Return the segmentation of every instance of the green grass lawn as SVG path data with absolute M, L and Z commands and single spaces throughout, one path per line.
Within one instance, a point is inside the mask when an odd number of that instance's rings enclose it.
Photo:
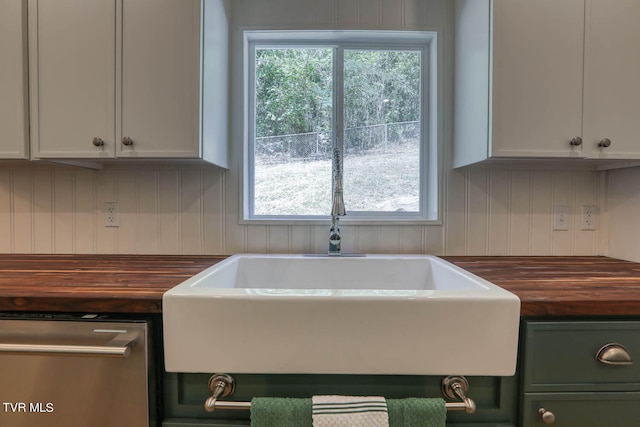
M 347 211 L 404 211 L 415 212 L 419 210 L 419 148 L 417 143 L 406 143 L 387 152 L 374 152 L 356 155 L 346 155 L 344 161 L 344 200 Z M 261 164 L 256 161 L 255 174 L 255 215 L 329 215 L 331 208 L 331 160 L 316 160 L 314 161 L 297 161 L 279 164 Z

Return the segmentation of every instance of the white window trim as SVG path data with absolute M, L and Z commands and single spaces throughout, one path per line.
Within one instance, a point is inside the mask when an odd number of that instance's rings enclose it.
M 328 31 L 310 30 L 244 30 L 243 35 L 243 81 L 245 109 L 242 173 L 241 215 L 239 224 L 290 225 L 326 225 L 330 218 L 329 211 L 331 207 L 327 205 L 327 215 L 273 215 L 250 215 L 253 209 L 250 188 L 252 180 L 253 168 L 249 161 L 249 153 L 253 147 L 250 140 L 255 133 L 255 100 L 249 95 L 255 92 L 248 89 L 255 83 L 254 62 L 256 45 L 263 46 L 271 44 L 275 46 L 334 47 L 337 43 L 342 48 L 366 48 L 412 50 L 421 50 L 427 66 L 421 69 L 423 86 L 421 127 L 422 143 L 420 164 L 421 196 L 420 212 L 370 212 L 358 211 L 350 216 L 347 208 L 347 215 L 341 218 L 342 224 L 359 225 L 416 225 L 421 224 L 440 225 L 442 208 L 441 203 L 442 176 L 441 169 L 441 143 L 443 126 L 442 117 L 442 86 L 439 75 L 444 61 L 441 48 L 438 44 L 438 30 L 431 31 L 359 30 L 332 30 Z M 334 67 L 334 73 L 339 72 Z

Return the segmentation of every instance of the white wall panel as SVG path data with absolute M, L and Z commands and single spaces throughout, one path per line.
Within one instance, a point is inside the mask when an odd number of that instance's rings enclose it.
M 378 28 L 382 26 L 382 0 L 358 0 L 357 4 L 358 18 L 358 24 L 365 27 L 373 27 Z
M 94 175 L 95 183 L 96 217 L 96 240 L 95 245 L 97 253 L 105 253 L 103 254 L 117 253 L 116 246 L 116 239 L 118 235 L 119 228 L 104 227 L 105 216 L 104 213 L 104 202 L 117 202 L 116 182 L 117 172 L 110 170 L 104 170 Z M 133 249 L 129 249 L 129 253 L 133 253 Z
M 66 168 L 53 171 L 53 192 L 54 196 L 53 211 L 54 237 L 54 253 L 65 254 L 73 253 L 74 239 L 74 207 L 75 209 L 73 189 L 74 185 L 73 181 L 74 173 L 72 170 Z M 30 230 L 15 229 L 16 235 L 29 234 Z
M 137 173 L 136 178 L 137 182 L 136 207 L 136 218 L 135 222 L 138 226 L 135 231 L 136 235 L 137 248 L 136 253 L 143 254 L 150 254 L 157 253 L 159 246 L 159 239 L 161 235 L 159 216 L 159 193 L 158 189 L 159 179 L 158 171 L 154 170 L 142 170 Z
M 203 171 L 202 185 L 203 223 L 203 252 L 210 254 L 221 254 L 226 253 L 224 248 L 225 234 L 225 226 L 224 222 L 226 205 L 224 203 L 224 174 L 222 170 L 218 169 L 207 169 Z
M 489 224 L 487 232 L 489 243 L 489 253 L 497 255 L 509 255 L 510 228 L 511 216 L 509 215 L 510 197 L 510 171 L 498 170 L 489 172 Z M 516 232 L 526 232 L 526 230 L 516 230 Z
M 486 170 L 470 170 L 467 174 L 465 193 L 467 198 L 466 204 L 465 227 L 466 231 L 465 240 L 466 246 L 465 253 L 484 254 L 489 253 L 488 243 L 489 215 L 489 200 L 487 196 L 489 189 L 489 185 L 488 174 Z
M 550 253 L 553 240 L 553 221 L 552 217 L 553 207 L 553 202 L 550 190 L 553 184 L 552 179 L 552 173 L 548 171 L 532 171 L 533 180 L 531 192 L 532 204 L 532 214 L 530 227 L 531 241 L 531 254 L 545 254 Z
M 444 202 L 444 210 L 446 216 L 444 222 L 444 229 L 445 253 L 464 254 L 467 240 L 467 223 L 466 219 L 467 199 L 467 180 L 466 173 L 469 171 L 459 170 L 453 170 L 448 173 Z
M 49 169 L 41 169 L 39 168 L 33 171 L 33 177 L 32 181 L 33 189 L 33 224 L 34 246 L 33 251 L 36 253 L 53 253 L 54 232 L 53 211 L 54 198 L 53 187 L 53 171 Z M 0 218 L 2 217 L 2 213 L 0 213 Z
M 514 255 L 528 255 L 531 251 L 531 228 L 529 225 L 531 222 L 532 210 L 531 197 L 532 193 L 531 189 L 532 183 L 530 171 L 513 171 L 510 176 L 509 184 L 510 200 L 510 204 L 507 214 L 509 217 L 509 248 L 508 253 Z
M 33 251 L 33 233 L 32 196 L 31 191 L 32 183 L 31 172 L 27 169 L 22 170 L 17 170 L 14 174 L 12 181 L 13 185 L 12 195 L 13 203 L 13 226 L 15 230 L 26 230 L 18 234 L 14 234 L 13 239 L 13 251 L 17 253 L 29 253 Z
M 640 168 L 617 170 L 609 172 L 607 191 L 607 201 L 608 231 L 608 256 L 640 262 Z M 599 217 L 603 218 L 602 211 Z
M 181 253 L 198 253 L 202 252 L 203 233 L 202 220 L 203 216 L 202 205 L 202 175 L 200 169 L 190 170 L 182 170 L 180 174 L 180 185 L 178 195 L 180 199 L 180 211 Z
M 575 234 L 575 228 L 580 225 L 576 221 L 576 211 L 574 207 L 575 196 L 574 193 L 574 178 L 572 172 L 554 172 L 552 178 L 552 199 L 553 201 L 552 206 L 560 205 L 569 207 L 569 230 L 560 230 L 553 231 L 552 250 L 552 255 L 568 255 L 572 254 L 572 241 Z
M 117 251 L 120 253 L 139 253 L 140 244 L 138 234 L 139 227 L 138 206 L 138 192 L 137 169 L 120 170 L 116 177 L 115 187 L 116 193 L 116 200 L 119 204 L 119 220 L 120 225 L 117 231 Z
M 14 231 L 12 218 L 13 214 L 12 197 L 12 184 L 11 179 L 12 175 L 11 171 L 4 168 L 0 168 L 0 251 L 7 253 L 13 252 L 13 240 L 12 236 Z
M 177 254 L 181 253 L 180 238 L 180 222 L 179 185 L 179 173 L 175 170 L 161 170 L 159 174 L 158 194 L 159 200 L 159 209 L 158 213 L 159 217 L 159 240 L 158 244 L 160 253 L 173 253 Z
M 244 252 L 325 252 L 328 247 L 328 220 L 326 225 L 240 225 L 237 197 L 228 198 L 229 187 L 226 182 L 226 172 L 216 168 L 168 167 L 123 168 L 89 171 L 38 165 L 27 167 L 13 166 L 0 171 L 0 252 L 69 253 L 228 254 Z M 601 185 L 597 172 L 469 169 L 450 171 L 449 176 L 443 225 L 357 225 L 341 224 L 344 251 L 378 253 L 426 253 L 456 255 L 545 255 L 558 254 L 593 255 L 598 253 L 598 232 L 580 230 L 581 205 L 596 204 L 604 198 L 599 194 Z M 617 177 L 626 177 L 629 172 L 615 171 L 608 188 L 614 187 L 611 197 L 611 214 L 626 217 L 640 211 L 640 194 Z M 553 204 L 567 204 L 571 209 L 570 231 L 552 231 Z M 120 202 L 120 228 L 104 228 L 104 202 Z M 624 229 L 615 220 L 612 224 L 612 240 L 631 239 L 638 228 Z M 621 207 L 631 203 L 631 214 Z M 602 221 L 604 207 L 600 205 L 599 220 Z M 612 253 L 618 253 L 617 248 L 626 246 L 612 246 Z
M 94 187 L 94 175 L 92 171 L 86 170 L 79 170 L 74 172 L 73 195 L 74 199 L 73 236 L 74 236 L 73 249 L 74 253 L 93 253 L 96 251 L 95 246 L 96 239 L 97 221 L 96 203 Z

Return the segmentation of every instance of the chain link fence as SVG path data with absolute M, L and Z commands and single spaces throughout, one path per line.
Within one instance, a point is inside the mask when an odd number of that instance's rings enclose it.
M 327 160 L 331 159 L 332 145 L 330 136 L 319 132 L 304 133 L 255 138 L 254 150 L 256 162 L 263 164 L 281 164 L 296 161 L 304 161 Z M 375 152 L 386 152 L 391 149 L 396 149 L 400 146 L 418 144 L 420 139 L 420 121 L 411 121 L 349 128 L 345 130 L 345 153 L 351 155 L 365 154 Z

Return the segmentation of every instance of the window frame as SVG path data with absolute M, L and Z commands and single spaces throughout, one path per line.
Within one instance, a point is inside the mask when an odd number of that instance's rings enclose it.
M 342 133 L 337 130 L 343 128 L 343 118 L 338 115 L 342 110 L 343 83 L 342 54 L 345 50 L 374 50 L 421 51 L 421 108 L 419 176 L 420 184 L 420 206 L 417 212 L 350 211 L 347 206 L 347 215 L 341 218 L 341 223 L 374 225 L 397 224 L 441 224 L 441 204 L 440 141 L 442 132 L 440 116 L 441 98 L 438 71 L 442 58 L 438 55 L 438 31 L 354 30 L 327 31 L 305 30 L 244 30 L 243 34 L 244 40 L 244 61 L 243 65 L 245 106 L 241 208 L 240 224 L 325 224 L 330 218 L 330 204 L 325 215 L 254 215 L 254 193 L 255 171 L 252 156 L 254 152 L 256 103 L 255 96 L 255 60 L 256 48 L 334 48 L 333 77 L 336 82 L 333 90 L 334 102 L 332 140 L 343 151 Z

